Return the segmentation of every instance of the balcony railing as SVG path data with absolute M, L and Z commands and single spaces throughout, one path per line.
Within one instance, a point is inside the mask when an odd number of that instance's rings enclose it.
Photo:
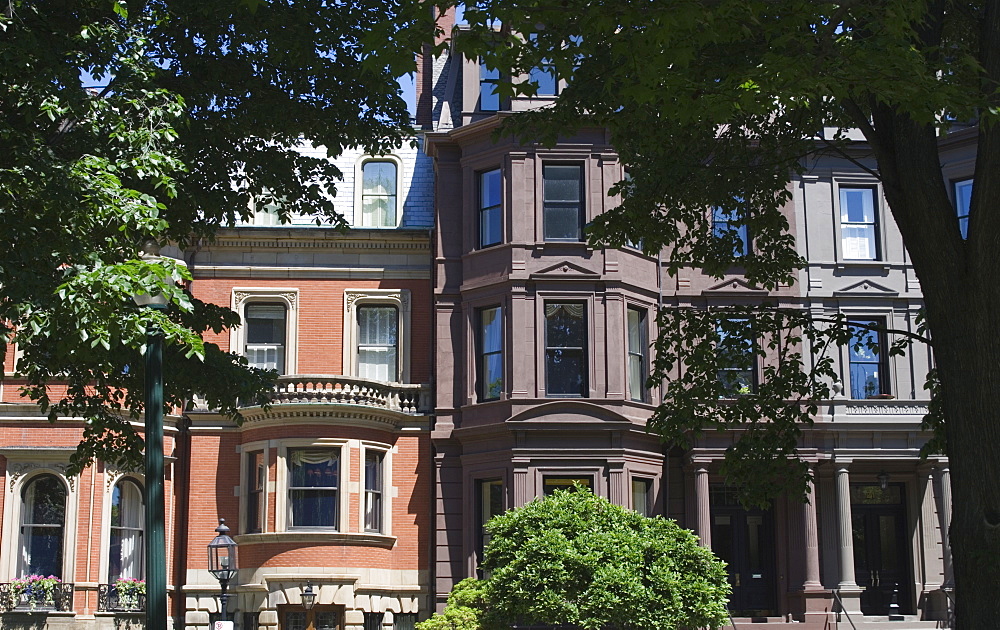
M 431 390 L 429 385 L 395 383 L 338 375 L 287 375 L 278 378 L 270 400 L 274 405 L 319 403 L 356 405 L 399 412 L 414 415 L 432 412 Z M 205 411 L 210 409 L 204 399 L 196 394 L 189 404 L 188 410 Z
M 145 611 L 146 597 L 144 593 L 138 593 L 133 590 L 129 590 L 119 589 L 116 584 L 100 584 L 98 587 L 98 611 L 107 612 L 141 612 Z
M 34 611 L 49 612 L 54 611 L 67 612 L 72 610 L 74 588 L 74 584 L 65 582 L 54 585 L 50 592 L 37 586 L 22 587 L 19 583 L 0 583 L 0 608 L 5 611 Z
M 417 414 L 430 411 L 430 388 L 425 385 L 390 383 L 337 375 L 292 375 L 279 377 L 271 400 L 276 404 L 315 403 L 333 403 L 359 405 L 402 412 L 409 414 Z

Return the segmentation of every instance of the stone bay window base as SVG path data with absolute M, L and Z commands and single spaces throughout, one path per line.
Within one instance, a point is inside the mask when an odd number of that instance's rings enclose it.
M 427 592 L 418 585 L 425 581 L 418 571 L 359 569 L 348 574 L 334 570 L 323 572 L 314 567 L 299 571 L 289 568 L 276 569 L 274 573 L 258 574 L 253 581 L 232 588 L 229 614 L 231 619 L 238 617 L 237 625 L 244 630 L 369 630 L 376 626 L 386 630 L 399 627 L 400 616 L 413 619 L 426 617 Z M 184 630 L 211 630 L 211 622 L 219 617 L 218 586 L 207 584 L 185 586 L 186 606 Z M 308 611 L 302 606 L 301 594 L 309 582 L 317 595 L 314 607 Z

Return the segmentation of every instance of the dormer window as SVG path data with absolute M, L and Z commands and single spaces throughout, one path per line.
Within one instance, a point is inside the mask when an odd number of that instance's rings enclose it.
M 362 165 L 362 183 L 360 227 L 394 227 L 398 224 L 397 195 L 397 164 L 389 160 L 369 160 Z

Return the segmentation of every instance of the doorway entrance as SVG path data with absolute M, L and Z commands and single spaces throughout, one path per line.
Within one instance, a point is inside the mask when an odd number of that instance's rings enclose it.
M 863 590 L 861 598 L 861 610 L 864 615 L 879 616 L 889 615 L 894 590 L 898 590 L 899 613 L 913 614 L 911 590 L 907 584 L 909 573 L 909 561 L 906 513 L 904 499 L 904 483 L 888 484 L 884 491 L 878 484 L 851 484 L 852 522 L 856 581 Z
M 736 499 L 736 489 L 725 486 L 715 486 L 710 489 L 710 503 L 712 519 L 711 541 L 713 551 L 728 564 L 727 570 L 732 589 L 729 605 L 730 612 L 739 616 L 762 617 L 775 615 L 775 565 L 773 519 L 771 511 L 744 509 Z
M 318 605 L 307 611 L 302 606 L 294 605 L 283 605 L 278 607 L 279 617 L 281 624 L 280 630 L 342 630 L 343 606 Z

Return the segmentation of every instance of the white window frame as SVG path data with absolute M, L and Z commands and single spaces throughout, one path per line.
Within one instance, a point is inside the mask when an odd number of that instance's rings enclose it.
M 350 514 L 350 499 L 352 487 L 349 476 L 351 456 L 348 439 L 306 439 L 284 440 L 278 445 L 276 462 L 275 523 L 275 532 L 347 533 L 351 531 Z M 291 504 L 288 497 L 289 487 L 288 462 L 288 451 L 298 449 L 339 449 L 338 513 L 338 528 L 320 527 L 291 526 Z
M 360 469 L 359 496 L 360 494 L 358 520 L 360 533 L 388 536 L 392 536 L 392 499 L 397 489 L 392 483 L 392 457 L 393 447 L 387 444 L 362 441 L 360 447 L 359 461 Z M 379 452 L 382 456 L 381 472 L 382 476 L 381 503 L 381 522 L 382 526 L 380 531 L 371 531 L 366 528 L 365 518 L 366 490 L 366 464 L 368 451 Z
M 0 547 L 0 581 L 7 582 L 20 576 L 20 560 L 22 543 L 20 531 L 23 508 L 20 494 L 25 486 L 40 475 L 51 474 L 65 484 L 67 491 L 63 537 L 63 565 L 61 578 L 63 582 L 75 582 L 77 539 L 77 517 L 79 504 L 78 477 L 68 477 L 65 473 L 68 466 L 69 453 L 65 451 L 46 451 L 38 449 L 1 449 L 0 454 L 7 456 L 7 463 L 2 532 L 3 540 L 10 541 Z
M 878 181 L 870 178 L 850 177 L 842 177 L 834 176 L 832 190 L 832 205 L 833 211 L 831 215 L 833 222 L 835 250 L 838 265 L 873 265 L 884 266 L 889 264 L 889 253 L 886 246 L 888 229 L 885 211 L 886 206 L 881 186 Z M 841 218 L 841 188 L 853 189 L 860 188 L 872 189 L 873 210 L 875 222 L 875 241 L 876 257 L 872 259 L 862 259 L 846 258 L 843 241 L 843 224 Z
M 247 443 L 240 446 L 240 476 L 239 519 L 240 526 L 239 530 L 241 534 L 248 534 L 246 517 L 247 501 L 249 495 L 250 481 L 248 467 L 250 453 L 263 452 L 263 460 L 266 471 L 270 471 L 270 452 L 269 441 Z M 261 499 L 261 510 L 263 515 L 260 532 L 254 533 L 268 533 L 268 521 L 269 495 L 273 488 L 272 483 L 266 477 Z
M 246 305 L 260 303 L 284 304 L 286 311 L 286 330 L 284 356 L 284 375 L 293 375 L 298 373 L 297 364 L 297 308 L 299 301 L 299 288 L 280 288 L 234 287 L 231 293 L 231 309 L 240 315 L 241 321 L 245 321 Z M 246 341 L 246 325 L 230 328 L 230 351 L 239 354 L 244 352 Z
M 403 187 L 404 178 L 403 167 L 403 161 L 398 156 L 391 154 L 381 155 L 365 154 L 356 159 L 355 166 L 352 224 L 355 228 L 368 229 L 393 229 L 398 228 L 402 221 L 404 204 L 406 193 Z M 396 210 L 395 214 L 396 220 L 395 224 L 383 226 L 361 226 L 363 190 L 364 186 L 363 179 L 363 167 L 367 162 L 392 162 L 396 167 Z
M 100 548 L 101 552 L 101 563 L 99 569 L 99 578 L 101 584 L 108 584 L 110 577 L 109 567 L 110 557 L 111 517 L 112 502 L 114 489 L 121 482 L 127 478 L 136 482 L 141 490 L 145 488 L 145 481 L 142 475 L 129 473 L 123 474 L 105 468 L 105 483 L 103 491 L 102 512 L 102 524 Z M 144 521 L 143 536 L 147 534 L 147 529 Z M 138 554 L 144 554 L 144 549 L 139 549 Z M 143 566 L 143 576 L 147 567 Z
M 410 383 L 410 352 L 409 348 L 411 313 L 411 302 L 409 289 L 346 289 L 344 293 L 343 370 L 346 376 L 358 377 L 357 354 L 358 331 L 357 310 L 359 306 L 395 306 L 398 314 L 397 343 L 398 383 Z

